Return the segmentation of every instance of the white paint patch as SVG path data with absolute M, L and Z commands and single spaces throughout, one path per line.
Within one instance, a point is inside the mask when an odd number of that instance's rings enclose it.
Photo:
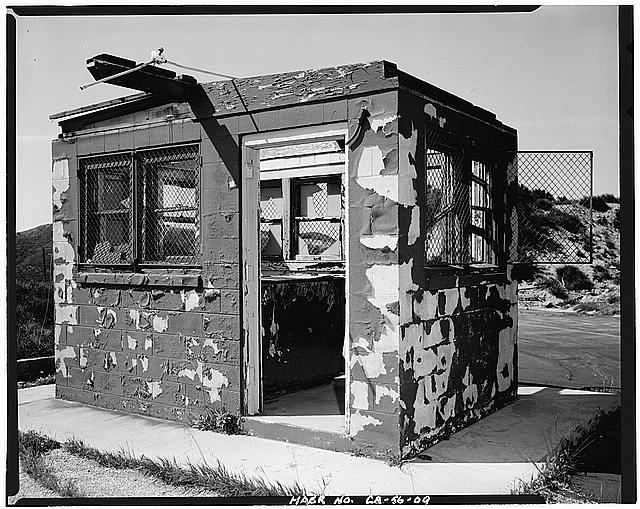
M 420 207 L 416 205 L 412 207 L 411 220 L 409 227 L 408 234 L 408 245 L 412 245 L 416 242 L 420 235 Z
M 413 311 L 415 315 L 424 321 L 430 320 L 436 318 L 437 312 L 438 297 L 437 292 L 433 294 L 427 290 L 425 290 L 422 295 L 422 299 L 419 303 L 415 298 L 413 302 Z
M 138 310 L 129 310 L 129 316 L 132 321 L 135 325 L 135 329 L 139 329 L 139 325 L 140 313 Z
M 398 350 L 399 338 L 399 316 L 390 311 L 387 306 L 396 302 L 399 294 L 399 269 L 397 265 L 374 265 L 366 270 L 365 273 L 373 288 L 374 292 L 374 297 L 368 297 L 369 302 L 379 309 L 385 319 L 385 323 L 381 332 L 379 340 L 374 342 L 372 351 L 381 356 L 382 353 L 395 352 Z M 371 365 L 369 369 L 374 369 Z
M 380 114 L 373 115 L 368 118 L 369 123 L 373 132 L 377 132 L 380 128 L 384 128 L 388 124 L 392 122 L 397 119 L 397 115 L 389 115 L 385 116 L 382 113 Z
M 150 337 L 149 335 L 145 337 L 144 349 L 147 350 L 152 348 L 152 342 L 151 335 Z
M 496 366 L 496 371 L 498 391 L 502 392 L 508 390 L 513 377 L 513 361 L 514 345 L 510 331 L 510 327 L 499 331 L 499 335 L 498 358 Z M 508 375 L 506 378 L 501 374 L 506 364 L 508 371 Z
M 351 382 L 350 387 L 351 393 L 354 399 L 353 400 L 352 407 L 358 409 L 365 410 L 369 410 L 368 385 L 366 382 L 358 381 L 355 380 Z
M 365 426 L 370 425 L 376 426 L 382 424 L 382 421 L 370 416 L 364 415 L 357 411 L 350 415 L 350 428 L 349 435 L 354 436 L 365 428 Z
M 117 357 L 115 353 L 116 352 L 110 352 L 111 361 L 113 366 L 117 366 Z
M 217 355 L 219 352 L 218 343 L 211 338 L 207 338 L 204 342 L 202 348 L 203 350 L 208 347 L 212 348 L 213 350 L 214 355 Z
M 424 336 L 423 342 L 423 346 L 426 348 L 438 345 L 447 339 L 444 336 L 442 332 L 442 322 L 447 321 L 449 324 L 449 339 L 455 337 L 454 325 L 452 319 L 447 317 L 433 323 L 429 332 L 429 333 Z
M 399 303 L 400 321 L 404 324 L 412 321 L 413 319 L 412 313 L 413 303 L 413 292 L 420 288 L 413 282 L 412 272 L 413 270 L 413 258 L 410 258 L 408 261 L 399 265 L 399 284 L 402 289 L 399 293 Z
M 398 265 L 393 264 L 391 265 L 374 265 L 365 270 L 365 274 L 372 286 L 374 291 L 374 297 L 369 299 L 377 308 L 386 308 L 386 305 L 396 301 L 399 289 L 399 269 Z
M 477 385 L 473 383 L 473 377 L 470 373 L 470 369 L 468 365 L 466 371 L 466 372 L 462 379 L 462 383 L 464 387 L 462 395 L 463 401 L 465 408 L 471 408 L 477 402 L 478 394 L 478 389 Z
M 374 352 L 370 350 L 368 354 L 362 355 L 352 353 L 350 364 L 352 368 L 358 362 L 362 367 L 366 377 L 370 379 L 376 378 L 381 375 L 387 373 L 382 353 Z
M 145 372 L 148 370 L 149 360 L 147 356 L 139 356 L 140 363 L 142 368 L 142 371 Z
M 375 404 L 379 404 L 382 398 L 386 396 L 390 397 L 392 401 L 396 402 L 399 398 L 399 393 L 392 388 L 386 386 L 380 385 L 376 385 L 374 390 L 375 392 Z
M 209 373 L 205 378 L 203 375 L 203 364 L 201 361 L 197 361 L 197 366 L 196 370 L 185 368 L 178 373 L 178 377 L 183 376 L 195 381 L 197 376 L 203 386 L 209 390 L 205 391 L 209 393 L 210 402 L 220 401 L 221 397 L 220 393 L 221 389 L 229 384 L 227 377 L 223 374 L 216 370 L 211 369 Z
M 68 159 L 61 159 L 53 162 L 52 171 L 52 180 L 68 180 L 69 178 Z
M 459 298 L 460 293 L 458 288 L 451 288 L 447 289 L 441 290 L 440 289 L 439 294 L 444 294 L 445 298 L 444 315 L 448 316 L 452 314 L 458 304 Z
M 56 306 L 56 316 L 55 321 L 59 324 L 66 324 L 77 325 L 77 306 L 60 304 Z
M 161 382 L 159 381 L 146 381 L 147 389 L 153 399 L 157 398 L 163 391 L 162 392 Z
M 58 366 L 58 370 L 64 378 L 69 377 L 68 370 L 65 361 L 67 359 L 75 359 L 76 357 L 75 351 L 73 347 L 69 346 L 63 349 L 55 351 L 55 361 Z
M 199 306 L 199 296 L 195 290 L 190 290 L 189 292 L 181 291 L 181 296 L 185 311 L 190 311 Z
M 127 336 L 127 340 L 128 348 L 132 350 L 135 350 L 137 347 L 137 340 L 128 335 Z
M 192 337 L 188 337 L 186 341 L 186 348 L 188 355 L 193 355 L 193 351 L 192 349 L 193 347 L 197 347 L 199 344 L 197 338 Z M 264 335 L 264 331 L 262 331 L 262 335 Z
M 455 408 L 456 394 L 453 394 L 447 401 L 444 405 L 440 413 L 442 418 L 445 422 L 452 418 L 455 413 Z
M 206 378 L 201 378 L 203 386 L 209 388 L 208 392 L 210 397 L 210 402 L 221 401 L 221 395 L 220 393 L 223 386 L 228 386 L 228 379 L 223 374 L 216 370 L 212 369 L 209 374 Z M 200 366 L 200 371 L 202 374 L 202 369 Z
M 398 239 L 397 235 L 380 234 L 376 234 L 370 235 L 362 235 L 360 238 L 360 242 L 367 247 L 371 249 L 381 249 L 386 247 L 391 251 L 395 251 L 397 246 Z
M 59 325 L 55 325 L 54 330 L 54 344 L 55 346 L 59 345 L 60 341 L 60 337 L 62 332 L 62 327 Z M 72 327 L 70 327 L 70 328 L 72 332 Z
M 378 146 L 364 147 L 357 164 L 357 179 L 375 176 L 379 176 L 385 168 L 383 154 L 381 150 Z
M 153 317 L 153 328 L 155 331 L 160 333 L 166 331 L 168 327 L 168 318 L 166 317 L 161 317 L 157 315 L 156 315 L 154 316 Z
M 398 175 L 382 175 L 381 172 L 385 169 L 383 153 L 378 146 L 364 148 L 361 153 L 357 165 L 357 182 L 361 187 L 375 191 L 379 195 L 386 197 L 398 203 Z
M 88 359 L 87 358 L 87 353 L 84 348 L 80 347 L 79 350 L 79 365 L 81 369 L 85 369 L 87 366 Z

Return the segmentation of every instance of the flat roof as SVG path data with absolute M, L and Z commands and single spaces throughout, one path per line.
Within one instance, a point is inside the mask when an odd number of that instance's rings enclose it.
M 417 93 L 497 126 L 513 130 L 497 120 L 495 114 L 416 77 L 397 69 L 397 64 L 384 60 L 313 69 L 211 82 L 199 84 L 212 105 L 207 110 L 207 116 L 219 117 L 314 102 L 319 102 L 401 88 Z M 145 69 L 135 71 L 122 78 L 113 78 L 112 84 L 133 88 L 139 85 L 147 94 L 138 94 L 54 114 L 50 118 L 68 118 L 59 122 L 63 129 L 71 116 L 89 123 L 92 116 L 99 114 L 102 118 L 112 110 L 115 116 L 138 110 L 152 98 L 158 103 L 184 102 L 184 98 L 163 97 L 149 92 L 149 80 L 164 80 L 173 87 L 187 86 L 193 91 L 193 81 L 186 83 L 185 77 L 163 68 L 151 66 Z M 94 77 L 114 75 L 118 70 L 136 67 L 136 62 L 104 54 L 88 60 L 88 65 Z

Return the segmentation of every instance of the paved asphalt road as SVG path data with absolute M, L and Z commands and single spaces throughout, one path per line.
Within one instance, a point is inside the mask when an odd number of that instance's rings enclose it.
M 620 317 L 567 315 L 550 312 L 519 310 L 519 321 L 518 354 L 519 358 L 519 382 L 572 388 L 595 387 L 620 388 Z

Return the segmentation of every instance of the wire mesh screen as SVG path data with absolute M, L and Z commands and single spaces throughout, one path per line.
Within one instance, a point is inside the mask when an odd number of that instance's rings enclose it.
M 133 254 L 131 233 L 132 229 L 132 154 L 118 154 L 80 159 L 79 163 L 82 182 L 81 209 L 81 222 L 83 226 L 81 234 L 81 260 L 86 263 L 101 264 L 131 264 Z
M 342 253 L 341 238 L 341 224 L 339 219 L 329 219 L 307 220 L 300 218 L 296 218 L 295 226 L 296 228 L 296 237 L 298 240 L 298 254 L 303 255 L 321 255 L 341 257 Z
M 423 226 L 425 234 L 425 263 L 430 265 L 447 264 L 458 264 L 470 262 L 468 231 L 470 220 L 469 185 L 469 171 L 466 167 L 460 141 L 443 131 L 428 130 L 426 140 L 425 165 L 425 212 L 423 216 Z
M 158 149 L 139 153 L 140 163 L 140 173 L 143 183 L 140 217 L 142 218 L 142 262 L 148 263 L 195 264 L 199 259 L 199 155 L 197 145 Z
M 342 258 L 343 253 L 342 242 L 342 215 L 343 201 L 341 185 L 339 181 L 304 180 L 296 184 L 299 201 L 299 211 L 294 220 L 294 233 L 296 241 L 296 251 L 299 256 L 321 256 L 329 258 Z
M 282 233 L 283 202 L 282 185 L 280 179 L 272 182 L 261 182 L 260 187 L 260 242 L 261 254 L 266 257 L 282 258 Z
M 592 152 L 518 152 L 517 157 L 518 192 L 517 201 L 517 225 L 514 220 L 511 227 L 517 229 L 518 241 L 517 253 L 512 253 L 512 261 L 544 263 L 590 263 L 592 259 L 592 212 L 591 201 L 592 179 Z

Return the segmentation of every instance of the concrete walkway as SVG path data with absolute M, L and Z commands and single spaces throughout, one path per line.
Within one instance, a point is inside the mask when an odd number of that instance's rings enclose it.
M 618 404 L 618 395 L 557 389 L 522 387 L 517 401 L 426 451 L 433 461 L 420 460 L 393 467 L 382 461 L 250 436 L 230 436 L 194 429 L 180 424 L 121 413 L 54 399 L 54 385 L 19 390 L 18 427 L 23 431 L 34 429 L 62 441 L 74 436 L 88 445 L 106 451 L 130 450 L 133 454 L 151 457 L 174 457 L 181 463 L 206 461 L 213 465 L 217 459 L 229 470 L 284 483 L 297 482 L 310 491 L 329 495 L 408 494 L 507 494 L 519 479 L 528 480 L 538 472 L 532 461 L 540 461 L 555 444 L 577 424 L 585 424 L 595 416 L 598 408 L 609 409 Z

